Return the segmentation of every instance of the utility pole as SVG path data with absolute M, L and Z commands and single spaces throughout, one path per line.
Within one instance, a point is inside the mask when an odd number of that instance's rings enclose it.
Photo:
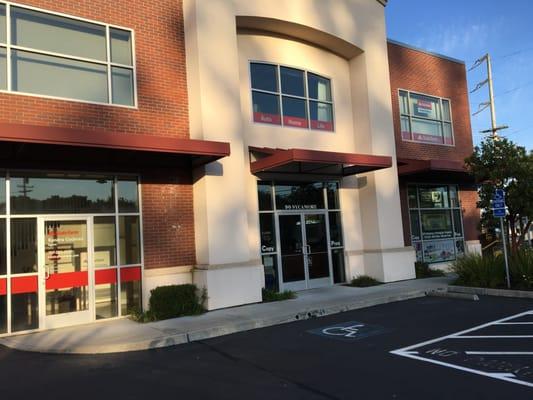
M 489 100 L 485 102 L 479 104 L 478 110 L 473 114 L 473 116 L 478 114 L 484 110 L 488 107 L 490 107 L 491 117 L 491 129 L 481 131 L 481 133 L 490 133 L 492 139 L 497 139 L 499 130 L 507 129 L 509 127 L 507 125 L 497 126 L 496 121 L 496 115 L 494 98 L 493 83 L 492 70 L 490 54 L 487 53 L 482 57 L 476 61 L 469 71 L 473 70 L 484 62 L 486 62 L 487 68 L 487 79 L 484 80 L 478 83 L 475 87 L 470 93 L 473 93 L 481 88 L 486 84 L 488 84 Z

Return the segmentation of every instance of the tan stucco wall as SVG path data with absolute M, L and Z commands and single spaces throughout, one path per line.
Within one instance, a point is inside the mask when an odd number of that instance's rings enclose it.
M 198 263 L 205 264 L 244 263 L 259 259 L 259 240 L 255 179 L 249 171 L 248 145 L 285 148 L 294 147 L 384 155 L 395 156 L 383 5 L 373 0 L 338 0 L 334 2 L 319 0 L 208 0 L 184 0 L 184 7 L 191 138 L 230 141 L 232 155 L 197 172 L 194 187 L 196 239 Z M 332 78 L 336 126 L 335 133 L 292 128 L 280 128 L 252 123 L 248 63 L 250 59 L 261 60 L 288 65 L 312 71 Z M 397 175 L 394 167 L 389 169 L 345 180 L 341 200 L 343 204 L 345 233 L 349 238 L 345 250 L 372 251 L 373 269 L 377 277 L 386 280 L 390 254 L 397 249 L 404 252 Z M 237 33 L 239 17 L 247 19 L 247 29 L 257 20 L 262 29 L 273 29 L 277 34 Z M 314 40 L 329 49 L 323 50 L 315 45 L 278 36 L 280 31 L 297 35 L 307 31 L 305 40 Z M 410 277 L 407 264 L 394 267 L 402 272 L 389 275 Z M 388 256 L 384 258 L 378 253 L 386 248 Z

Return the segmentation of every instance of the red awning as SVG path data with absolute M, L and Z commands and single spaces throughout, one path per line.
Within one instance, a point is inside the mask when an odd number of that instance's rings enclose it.
M 383 156 L 349 153 L 345 153 L 299 149 L 274 149 L 250 147 L 251 152 L 267 155 L 250 163 L 250 167 L 253 174 L 267 173 L 290 174 L 324 175 L 333 176 L 346 176 L 368 172 L 391 167 L 392 165 L 392 158 L 388 156 Z
M 473 179 L 464 163 L 456 160 L 427 160 L 405 159 L 397 159 L 398 165 L 398 173 L 400 177 L 423 177 L 457 179 L 464 181 L 473 181 Z
M 6 142 L 24 144 L 28 146 L 35 145 L 41 145 L 41 147 L 33 147 L 34 153 L 41 153 L 51 146 L 55 149 L 66 147 L 80 149 L 108 149 L 113 151 L 112 155 L 122 152 L 129 152 L 132 160 L 149 154 L 152 156 L 165 155 L 167 160 L 172 159 L 172 156 L 189 157 L 193 166 L 205 164 L 230 155 L 230 143 L 167 137 L 145 134 L 126 134 L 66 128 L 16 124 L 0 123 L 0 142 Z

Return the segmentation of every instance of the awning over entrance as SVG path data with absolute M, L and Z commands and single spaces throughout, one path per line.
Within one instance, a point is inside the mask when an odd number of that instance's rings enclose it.
M 391 167 L 392 165 L 392 158 L 388 156 L 383 156 L 349 153 L 345 153 L 299 149 L 277 149 L 250 147 L 249 150 L 255 153 L 264 155 L 263 157 L 251 162 L 250 167 L 253 174 L 267 173 L 342 176 L 346 176 L 368 172 Z
M 421 178 L 432 179 L 433 181 L 442 179 L 446 180 L 469 183 L 475 182 L 473 178 L 469 173 L 467 168 L 463 162 L 452 160 L 427 160 L 405 159 L 400 158 L 397 160 L 398 164 L 398 173 L 400 177 Z
M 177 161 L 179 165 L 185 162 L 192 166 L 199 166 L 217 160 L 230 154 L 230 143 L 166 137 L 144 134 L 126 134 L 66 128 L 29 125 L 0 123 L 0 142 L 4 142 L 0 154 L 0 159 L 11 160 L 25 158 L 26 162 L 36 158 L 49 161 L 55 160 L 67 162 L 71 159 L 75 161 L 82 157 L 87 162 L 95 158 L 107 158 L 108 163 L 125 163 L 132 162 L 137 165 L 149 164 L 160 167 L 172 167 Z

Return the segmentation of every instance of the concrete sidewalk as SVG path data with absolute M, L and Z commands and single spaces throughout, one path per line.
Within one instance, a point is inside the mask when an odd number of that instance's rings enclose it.
M 340 312 L 424 296 L 427 291 L 446 288 L 453 278 L 447 277 L 405 281 L 366 288 L 355 288 L 343 286 L 336 286 L 299 292 L 297 299 L 270 303 L 262 303 L 212 311 L 199 316 L 185 317 L 150 323 L 142 324 L 126 319 L 122 319 L 22 335 L 13 336 L 0 339 L 0 344 L 15 349 L 48 353 L 92 354 L 134 351 L 165 347 L 263 327 L 332 314 Z

